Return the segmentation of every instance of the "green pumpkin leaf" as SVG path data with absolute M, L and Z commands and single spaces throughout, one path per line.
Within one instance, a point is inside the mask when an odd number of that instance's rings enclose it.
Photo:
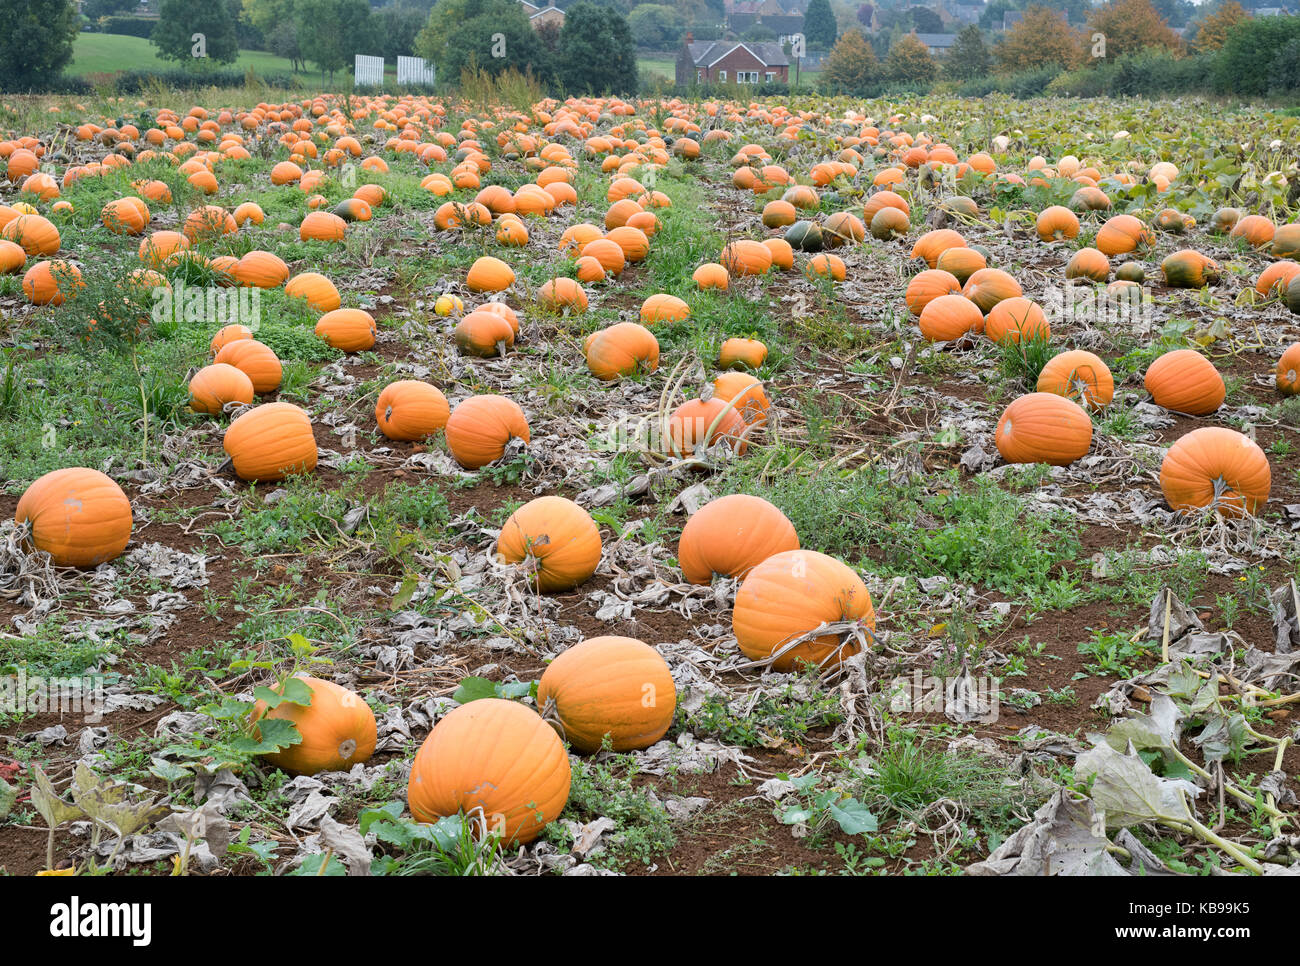
M 229 744 L 234 751 L 252 755 L 270 754 L 301 743 L 302 736 L 293 722 L 283 719 L 263 718 L 256 724 L 261 739 L 250 736 L 242 736 L 235 739 Z
M 829 809 L 832 816 L 846 834 L 853 835 L 875 832 L 878 828 L 878 820 L 864 804 L 853 798 L 848 798 L 836 804 L 832 804 Z
M 452 699 L 462 704 L 485 698 L 493 698 L 498 696 L 497 684 L 489 679 L 478 677 L 469 677 L 462 680 L 457 690 L 453 693 Z

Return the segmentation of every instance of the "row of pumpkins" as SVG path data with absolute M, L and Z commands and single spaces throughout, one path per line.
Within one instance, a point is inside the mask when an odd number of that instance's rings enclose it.
M 568 650 L 548 667 L 540 683 L 537 712 L 517 702 L 486 699 L 466 704 L 440 719 L 415 758 L 409 785 L 409 807 L 421 821 L 476 807 L 513 842 L 527 842 L 561 811 L 569 791 L 569 760 L 553 725 L 581 752 L 595 751 L 606 739 L 617 751 L 646 747 L 666 733 L 676 705 L 671 673 L 653 648 L 628 638 L 596 638 Z M 754 496 L 732 495 L 712 501 L 689 519 L 677 555 L 686 580 L 707 584 L 715 574 L 742 577 L 732 624 L 741 652 L 787 671 L 799 661 L 835 662 L 857 649 L 834 635 L 784 646 L 823 623 L 850 621 L 870 631 L 875 619 L 870 596 L 858 575 L 838 560 L 801 547 L 793 526 L 778 509 Z M 660 145 L 593 136 L 598 108 L 626 116 L 621 102 L 573 103 L 546 116 L 542 139 L 505 126 L 497 140 L 528 163 L 557 144 L 549 136 L 585 136 L 587 150 L 612 177 L 605 228 L 573 225 L 560 244 L 575 258 L 576 278 L 555 278 L 538 292 L 539 308 L 578 313 L 587 307 L 582 285 L 618 275 L 622 263 L 644 258 L 657 225 L 652 210 L 670 203 L 634 180 L 631 169 L 659 161 Z M 130 503 L 115 482 L 94 470 L 74 468 L 49 473 L 29 486 L 15 517 L 61 565 L 92 566 L 121 554 L 132 532 Z M 1066 352 L 1051 360 L 1035 392 L 1013 402 L 998 424 L 997 445 L 1008 460 L 1068 463 L 1088 450 L 1092 425 L 1085 409 L 1108 405 L 1114 386 L 1104 362 L 1090 353 Z M 442 392 L 427 383 L 405 379 L 385 387 L 376 403 L 376 424 L 389 439 L 422 439 L 442 429 L 453 458 L 471 470 L 501 457 L 510 438 L 528 439 L 528 423 L 519 405 L 501 396 L 471 396 L 452 409 Z M 1230 430 L 1209 428 L 1190 433 L 1170 448 L 1160 477 L 1175 509 L 1216 505 L 1224 513 L 1252 511 L 1268 496 L 1268 462 L 1249 439 Z M 585 509 L 562 497 L 540 497 L 509 517 L 496 547 L 503 561 L 525 565 L 542 593 L 572 589 L 592 576 L 602 555 L 599 529 Z M 906 301 L 925 333 L 950 313 L 967 318 L 966 331 L 1015 340 L 1036 330 L 1040 313 L 996 272 L 959 253 L 946 260 L 966 274 L 912 283 Z M 329 682 L 312 680 L 311 707 L 283 703 L 267 714 L 294 718 L 305 740 L 271 758 L 284 769 L 307 774 L 369 759 L 375 744 L 375 718 L 360 696 Z M 223 444 L 239 476 L 268 481 L 315 468 L 316 448 L 309 416 L 295 405 L 276 401 L 245 410 L 227 428 Z M 843 261 L 814 249 L 864 239 L 867 227 L 850 212 L 817 229 L 779 239 L 734 241 L 694 274 L 699 288 L 726 288 L 732 278 L 785 268 L 795 248 L 818 256 L 809 273 L 843 279 Z M 720 375 L 710 398 L 693 400 L 674 412 L 666 439 L 677 457 L 720 438 L 743 451 L 749 426 L 760 425 L 769 406 L 760 382 L 741 370 Z M 214 414 L 279 386 L 279 361 L 245 328 L 233 325 L 213 337 L 214 362 L 191 379 L 193 408 Z M 690 306 L 672 295 L 655 295 L 642 306 L 640 323 L 616 323 L 589 336 L 584 347 L 592 374 L 609 380 L 659 363 L 653 324 L 689 318 Z M 1223 380 L 1201 354 L 1182 349 L 1162 357 L 1147 370 L 1147 386 L 1158 403 L 1183 412 L 1211 412 L 1223 402 Z M 518 316 L 502 302 L 490 301 L 469 312 L 452 295 L 439 300 L 439 314 L 459 315 L 454 336 L 462 351 L 490 355 L 510 346 L 518 332 Z M 341 310 L 355 339 L 320 328 L 321 336 L 352 352 L 374 343 L 374 320 L 361 309 L 342 309 L 333 285 L 319 275 L 297 286 L 326 319 Z M 322 134 L 353 157 L 348 121 L 318 99 L 309 106 L 314 122 L 290 110 L 297 168 Z M 238 284 L 295 285 L 283 263 L 270 252 L 251 252 L 226 268 Z M 474 128 L 424 146 L 411 134 L 413 118 L 385 108 L 375 125 L 403 126 L 391 149 L 414 151 L 427 163 L 440 159 L 428 147 L 465 149 Z M 537 194 L 521 189 L 507 199 L 488 187 L 472 202 L 497 219 L 497 240 L 514 235 L 522 191 L 526 209 Z M 513 269 L 487 255 L 471 268 L 465 286 L 490 296 L 513 285 Z M 734 339 L 723 345 L 719 366 L 761 366 L 767 348 L 757 341 Z M 166 237 L 142 246 L 143 272 L 165 268 L 184 243 Z M 941 271 L 940 258 L 966 244 L 931 232 L 913 253 Z M 562 149 L 538 166 L 538 187 L 560 205 L 550 167 L 569 172 L 573 161 Z M 435 216 L 439 228 L 451 230 L 482 222 L 481 211 L 457 204 Z M 877 131 L 848 141 L 917 156 L 901 135 Z M 664 128 L 679 133 L 672 150 L 686 157 L 698 156 L 690 121 L 676 116 Z M 466 167 L 426 185 L 427 190 L 478 188 Z M 1279 364 L 1278 388 L 1295 391 L 1298 345 Z M 866 205 L 905 213 L 885 185 L 901 182 L 888 175 Z M 845 173 L 843 160 L 815 165 L 811 178 L 823 186 Z M 183 133 L 220 135 L 193 113 L 180 123 Z M 201 221 L 226 231 L 235 218 L 203 209 Z M 925 159 L 907 167 L 948 163 L 938 149 L 927 149 Z M 742 151 L 740 167 L 752 170 L 762 148 Z M 470 147 L 463 158 L 481 172 L 486 159 Z M 280 183 L 294 182 L 294 170 L 278 166 Z M 983 157 L 971 157 L 971 167 L 991 174 Z M 705 144 L 724 139 L 716 128 L 701 139 Z M 270 107 L 245 130 L 265 126 Z M 126 211 L 114 211 L 105 223 L 120 224 Z

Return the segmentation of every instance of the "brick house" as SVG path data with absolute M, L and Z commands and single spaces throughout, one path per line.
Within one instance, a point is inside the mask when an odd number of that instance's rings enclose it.
M 759 85 L 775 82 L 788 83 L 789 60 L 780 44 L 736 41 L 685 42 L 677 57 L 675 74 L 677 84 L 687 86 L 693 83 L 730 83 L 734 82 Z
M 549 0 L 545 6 L 528 2 L 528 0 L 520 0 L 521 5 L 534 30 L 543 25 L 552 23 L 559 27 L 563 26 L 565 15 L 562 9 L 555 6 L 554 0 Z

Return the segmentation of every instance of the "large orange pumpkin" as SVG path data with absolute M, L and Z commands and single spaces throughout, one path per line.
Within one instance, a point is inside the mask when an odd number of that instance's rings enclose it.
M 556 496 L 543 496 L 530 501 L 512 513 L 502 528 L 496 548 L 497 557 L 510 564 L 524 563 L 535 578 L 538 589 L 545 593 L 570 589 L 584 582 L 594 573 L 601 556 L 601 540 L 597 526 L 587 511 L 571 500 Z
M 1144 377 L 1144 385 L 1156 404 L 1170 410 L 1190 415 L 1203 416 L 1215 412 L 1223 403 L 1226 396 L 1226 389 L 1223 379 L 1211 362 L 1195 350 L 1182 349 L 1166 352 L 1151 363 Z
M 713 445 L 721 439 L 742 454 L 747 449 L 745 421 L 736 410 L 721 399 L 713 398 L 708 400 L 696 399 L 682 404 L 671 414 L 664 432 L 664 446 L 667 453 L 678 458 L 689 457 L 699 448 Z
M 843 563 L 822 553 L 802 549 L 779 552 L 751 568 L 737 593 L 732 616 L 733 633 L 742 652 L 753 660 L 771 661 L 774 671 L 793 671 L 797 662 L 833 666 L 861 650 L 853 634 L 824 634 L 797 644 L 793 642 L 824 624 L 847 622 L 854 626 L 848 629 L 871 637 L 875 627 L 875 615 L 870 595 L 859 576 Z
M 588 368 L 597 378 L 608 381 L 640 370 L 653 371 L 657 368 L 659 357 L 659 344 L 653 333 L 640 324 L 631 322 L 620 322 L 589 335 L 583 344 Z
M 215 363 L 199 370 L 189 381 L 190 396 L 189 405 L 196 412 L 211 414 L 220 414 L 227 403 L 236 402 L 246 404 L 252 404 L 255 392 L 252 382 L 246 373 L 232 365 L 225 363 Z
M 479 812 L 490 831 L 499 833 L 507 844 L 527 843 L 537 837 L 545 825 L 557 818 L 568 799 L 571 776 L 569 758 L 558 735 L 535 711 L 517 702 L 485 697 L 462 705 L 442 718 L 427 737 L 413 761 L 408 786 L 408 807 L 417 821 L 430 822 L 461 812 Z
M 1213 507 L 1223 516 L 1239 517 L 1244 513 L 1255 514 L 1268 497 L 1271 486 L 1271 470 L 1266 456 L 1257 444 L 1244 434 L 1222 427 L 1204 427 L 1188 433 L 1175 442 L 1166 453 L 1160 470 L 1160 483 L 1163 494 L 1172 509 L 1183 512 Z
M 259 395 L 275 391 L 280 386 L 282 379 L 282 364 L 271 348 L 263 343 L 253 339 L 237 339 L 226 343 L 215 355 L 214 362 L 228 364 L 244 372 L 251 381 L 254 391 Z
M 995 440 L 999 452 L 1008 463 L 1044 463 L 1052 465 L 1067 465 L 1087 454 L 1092 439 L 1092 422 L 1086 411 L 1072 400 L 1052 393 L 1035 392 L 1019 397 L 1008 406 L 997 424 Z
M 414 380 L 400 380 L 389 384 L 379 395 L 374 416 L 385 438 L 403 441 L 412 441 L 431 435 L 446 425 L 449 415 L 449 406 L 445 395 L 434 386 Z
M 118 484 L 100 471 L 76 467 L 52 471 L 42 476 L 29 485 L 18 501 L 14 517 L 16 525 L 30 525 L 30 542 L 38 550 L 48 552 L 57 566 L 90 567 L 118 558 L 130 540 L 133 520 L 130 502 Z
M 314 330 L 316 335 L 333 347 L 349 353 L 361 352 L 374 346 L 376 334 L 376 323 L 370 313 L 361 309 L 349 308 L 339 308 L 324 314 L 317 322 Z
M 1292 344 L 1282 353 L 1276 366 L 1275 383 L 1279 392 L 1284 395 L 1293 395 L 1300 394 L 1300 342 Z
M 286 402 L 275 402 L 254 407 L 237 417 L 226 430 L 222 446 L 231 459 L 235 472 L 241 479 L 251 482 L 278 481 L 288 476 L 312 471 L 316 467 L 318 452 L 309 416 L 301 408 Z
M 918 322 L 921 333 L 928 341 L 954 341 L 979 328 L 984 322 L 983 314 L 976 304 L 961 294 L 951 292 L 928 301 L 921 313 Z
M 518 438 L 527 443 L 530 439 L 528 423 L 520 407 L 512 400 L 497 395 L 486 394 L 469 397 L 459 404 L 451 414 L 445 425 L 445 437 L 451 453 L 460 465 L 468 469 L 478 469 L 501 458 L 510 439 Z
M 668 665 L 656 650 L 639 640 L 614 635 L 591 638 L 564 651 L 547 666 L 538 683 L 537 703 L 545 715 L 555 714 L 563 728 L 564 736 L 574 748 L 586 753 L 598 752 L 608 739 L 610 749 L 618 753 L 649 747 L 663 736 L 671 724 L 676 707 L 676 689 Z
M 1055 356 L 1041 369 L 1036 388 L 1038 392 L 1053 393 L 1076 401 L 1094 410 L 1101 410 L 1113 400 L 1114 392 L 1113 376 L 1106 363 L 1093 353 L 1083 350 L 1068 350 Z
M 731 577 L 744 577 L 752 568 L 775 554 L 800 548 L 799 539 L 794 527 L 780 510 L 762 498 L 743 494 L 733 494 L 710 501 L 693 514 L 684 526 L 678 546 L 678 560 L 686 581 L 696 584 L 710 584 L 715 574 Z
M 362 697 L 351 690 L 329 681 L 305 676 L 301 679 L 311 691 L 310 704 L 305 706 L 289 701 L 281 701 L 275 708 L 268 710 L 265 702 L 259 700 L 250 715 L 255 731 L 257 722 L 268 718 L 293 722 L 302 737 L 301 742 L 264 756 L 274 767 L 295 775 L 312 775 L 327 771 L 348 771 L 353 765 L 366 763 L 373 754 L 377 741 L 377 724 L 373 712 Z

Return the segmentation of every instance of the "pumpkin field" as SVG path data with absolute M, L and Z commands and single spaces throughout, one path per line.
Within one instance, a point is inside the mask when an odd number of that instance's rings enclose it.
M 452 97 L 300 95 L 216 89 L 161 99 L 10 97 L 0 103 L 0 869 L 11 875 L 1300 875 L 1300 118 L 1262 107 L 1195 101 L 800 97 L 729 101 L 574 99 L 512 104 Z

